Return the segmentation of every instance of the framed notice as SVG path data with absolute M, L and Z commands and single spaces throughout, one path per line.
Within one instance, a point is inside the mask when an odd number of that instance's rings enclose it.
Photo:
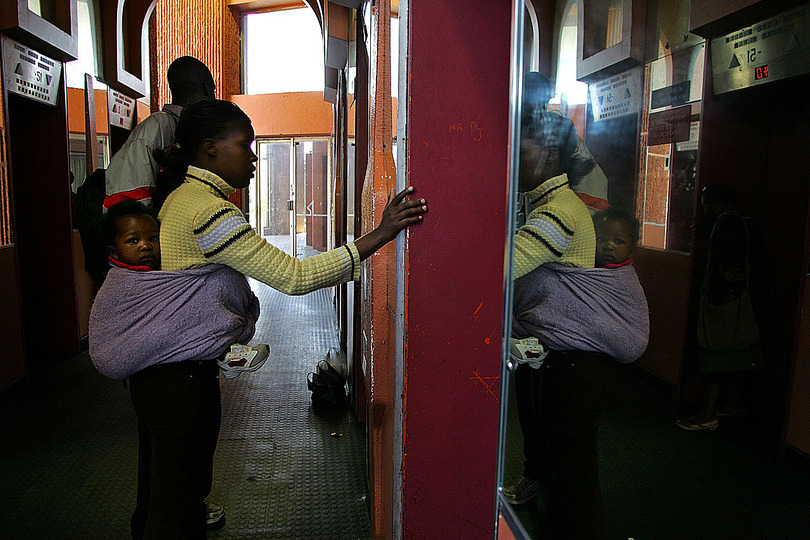
M 45 104 L 56 106 L 58 102 L 58 91 L 62 70 L 62 63 L 4 36 L 3 41 L 3 74 L 5 85 L 8 91 Z
M 134 117 L 136 105 L 135 99 L 108 87 L 108 116 L 110 125 L 122 128 L 127 130 L 131 130 L 134 122 Z
M 640 109 L 640 102 L 641 82 L 639 69 L 633 69 L 588 85 L 593 113 L 594 121 L 598 121 L 633 114 L 637 114 Z
M 688 105 L 650 114 L 649 119 L 647 144 L 650 146 L 671 143 L 688 141 L 690 137 L 692 107 Z

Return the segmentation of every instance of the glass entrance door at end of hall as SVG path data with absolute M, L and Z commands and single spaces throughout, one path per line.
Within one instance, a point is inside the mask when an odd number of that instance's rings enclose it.
M 330 138 L 288 138 L 284 139 L 260 139 L 255 142 L 258 159 L 256 174 L 250 185 L 247 197 L 248 220 L 258 233 L 273 245 L 295 257 L 304 258 L 327 250 L 332 247 L 332 205 L 331 149 Z

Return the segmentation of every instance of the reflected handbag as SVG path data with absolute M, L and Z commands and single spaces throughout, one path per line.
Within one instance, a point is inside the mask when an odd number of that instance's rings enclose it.
M 708 302 L 705 294 L 702 298 L 698 319 L 697 337 L 698 344 L 701 348 L 711 351 L 738 351 L 759 343 L 760 338 L 759 331 L 749 293 L 746 288 L 739 297 L 723 304 L 715 305 Z
M 703 348 L 699 349 L 700 372 L 706 375 L 724 373 L 740 372 L 754 370 L 761 368 L 763 363 L 763 355 L 760 343 L 756 343 L 748 347 L 742 349 L 731 351 L 711 351 Z
M 750 245 L 746 249 L 745 287 L 737 297 L 721 304 L 711 304 L 708 299 L 708 275 L 704 278 L 697 324 L 697 341 L 700 348 L 700 369 L 705 374 L 751 370 L 761 368 L 763 356 L 760 341 L 760 334 L 748 288 L 750 276 Z M 748 240 L 746 226 L 746 245 Z
M 720 305 L 711 305 L 704 296 L 698 318 L 698 337 L 700 369 L 703 374 L 726 373 L 759 369 L 762 365 L 763 358 L 758 329 L 747 288 L 739 298 Z

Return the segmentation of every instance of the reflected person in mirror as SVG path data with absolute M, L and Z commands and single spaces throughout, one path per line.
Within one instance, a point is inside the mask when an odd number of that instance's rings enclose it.
M 503 490 L 506 499 L 516 505 L 536 498 L 542 484 L 548 491 L 546 511 L 552 536 L 556 538 L 580 538 L 592 540 L 606 537 L 604 515 L 596 468 L 595 433 L 603 396 L 603 379 L 612 371 L 601 353 L 551 351 L 540 369 L 526 364 L 518 365 L 515 376 L 519 418 L 524 440 L 524 474 L 517 483 Z M 557 262 L 574 268 L 593 268 L 596 248 L 595 233 L 590 211 L 571 188 L 566 171 L 577 148 L 571 121 L 557 114 L 545 113 L 524 118 L 521 133 L 518 189 L 525 196 L 527 217 L 515 236 L 513 277 L 519 279 L 545 264 Z
M 607 533 L 598 474 L 597 432 L 601 413 L 612 394 L 617 364 L 635 361 L 646 348 L 649 335 L 649 315 L 644 293 L 631 262 L 638 235 L 638 222 L 628 213 L 612 209 L 596 216 L 596 232 L 582 197 L 571 189 L 569 175 L 582 170 L 581 156 L 577 157 L 577 140 L 570 119 L 551 113 L 523 115 L 519 179 L 519 190 L 524 194 L 529 214 L 515 236 L 515 294 L 513 303 L 512 356 L 519 364 L 515 376 L 519 418 L 524 440 L 524 477 L 503 491 L 505 497 L 512 505 L 531 501 L 543 490 L 547 492 L 544 506 L 551 539 L 604 539 Z M 537 343 L 541 356 L 530 359 L 525 347 L 528 342 Z M 524 102 L 524 109 L 534 105 Z
M 608 182 L 605 174 L 592 155 L 582 139 L 577 134 L 572 122 L 568 119 L 556 112 L 549 111 L 549 102 L 554 94 L 553 85 L 545 76 L 538 72 L 527 72 L 524 78 L 523 99 L 521 113 L 523 126 L 528 125 L 537 118 L 548 115 L 555 115 L 565 120 L 561 120 L 568 125 L 566 129 L 566 145 L 575 144 L 576 148 L 568 159 L 565 169 L 569 179 L 570 187 L 587 206 L 592 215 L 609 208 L 608 197 Z

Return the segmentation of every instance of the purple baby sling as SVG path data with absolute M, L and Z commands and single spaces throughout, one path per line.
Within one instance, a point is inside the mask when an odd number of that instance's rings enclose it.
M 605 353 L 622 363 L 633 362 L 645 352 L 649 337 L 649 311 L 644 292 L 633 267 L 629 265 L 618 268 L 579 269 L 549 262 L 515 281 L 514 290 L 512 335 L 516 338 L 536 337 L 552 350 L 596 351 Z
M 246 343 L 252 338 L 259 313 L 259 303 L 242 274 L 224 265 L 208 265 L 197 269 L 178 271 L 134 271 L 113 266 L 96 297 L 91 311 L 89 333 L 89 352 L 93 363 L 102 374 L 113 379 L 123 379 L 153 365 L 190 360 L 212 360 L 222 357 L 233 343 Z

